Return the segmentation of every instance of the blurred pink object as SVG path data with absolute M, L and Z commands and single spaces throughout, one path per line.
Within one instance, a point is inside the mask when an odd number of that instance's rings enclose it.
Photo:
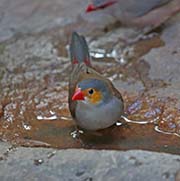
M 101 10 L 111 15 L 119 21 L 124 24 L 129 25 L 136 25 L 144 27 L 145 26 L 152 26 L 153 28 L 158 26 L 168 19 L 169 18 L 180 11 L 180 0 L 115 0 L 117 1 L 111 0 L 92 0 L 91 4 L 87 6 L 86 11 L 87 13 L 91 12 Z

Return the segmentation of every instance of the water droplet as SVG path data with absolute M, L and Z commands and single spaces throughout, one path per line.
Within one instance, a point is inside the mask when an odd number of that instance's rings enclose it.
M 40 165 L 45 161 L 42 159 L 35 159 L 34 162 L 34 164 L 38 166 L 39 165 Z
M 31 130 L 31 126 L 26 124 L 26 123 L 23 122 L 22 125 L 25 130 Z
M 121 126 L 122 124 L 122 122 L 116 122 L 116 126 Z

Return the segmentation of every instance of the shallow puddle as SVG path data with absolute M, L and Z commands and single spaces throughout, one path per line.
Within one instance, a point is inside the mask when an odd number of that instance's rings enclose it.
M 140 95 L 139 96 L 135 95 L 130 97 L 124 92 L 123 95 L 126 105 L 126 115 L 125 119 L 120 119 L 121 122 L 107 129 L 96 132 L 90 132 L 84 131 L 75 136 L 75 132 L 76 128 L 74 123 L 69 114 L 67 102 L 67 90 L 65 85 L 63 90 L 56 87 L 43 90 L 43 89 L 36 92 L 36 96 L 30 100 L 29 99 L 27 94 L 21 94 L 23 97 L 19 99 L 20 95 L 16 95 L 16 97 L 12 102 L 8 102 L 2 106 L 0 136 L 3 141 L 9 141 L 14 144 L 26 146 L 40 146 L 60 148 L 71 148 L 116 149 L 120 150 L 137 149 L 141 149 L 174 153 L 180 154 L 180 139 L 179 134 L 180 128 L 178 123 L 178 119 L 180 115 L 179 111 L 174 109 L 170 110 L 165 108 L 167 103 L 173 103 L 174 100 L 166 99 L 158 99 L 155 97 Z

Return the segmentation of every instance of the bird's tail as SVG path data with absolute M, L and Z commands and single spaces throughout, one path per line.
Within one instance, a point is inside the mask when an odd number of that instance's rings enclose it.
M 89 66 L 91 66 L 89 51 L 87 43 L 84 37 L 79 35 L 75 32 L 73 32 L 72 35 L 70 46 L 70 52 L 71 60 L 72 64 L 75 64 L 84 63 Z

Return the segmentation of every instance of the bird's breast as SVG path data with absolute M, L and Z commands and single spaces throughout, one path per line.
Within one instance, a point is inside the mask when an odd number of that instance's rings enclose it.
M 123 102 L 115 97 L 114 96 L 111 100 L 105 103 L 100 105 L 101 106 L 97 106 L 90 104 L 84 103 L 83 101 L 79 101 L 77 104 L 75 112 L 75 119 L 78 125 L 84 129 L 93 130 L 103 129 L 108 127 L 114 124 L 121 116 L 123 112 Z

